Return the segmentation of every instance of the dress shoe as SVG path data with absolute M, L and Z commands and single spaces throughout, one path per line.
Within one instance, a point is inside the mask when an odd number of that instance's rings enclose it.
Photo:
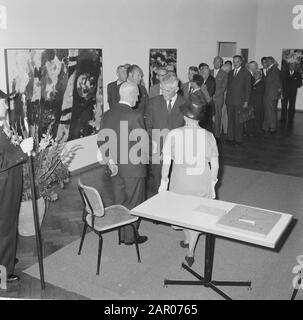
M 16 257 L 14 261 L 16 265 L 19 261 L 18 257 L 17 259 Z
M 183 239 L 181 242 L 180 240 L 180 246 L 183 248 L 189 248 L 189 243 L 185 243 Z
M 276 129 L 275 131 L 270 131 L 271 136 L 272 135 L 276 135 L 277 133 Z
M 189 266 L 190 267 L 193 265 L 194 261 L 194 257 L 191 257 L 185 256 L 185 259 L 187 263 Z
M 138 236 L 137 239 L 137 243 L 140 244 L 141 244 L 147 241 L 148 239 L 148 237 L 146 236 Z M 135 241 L 131 242 L 128 242 L 120 241 L 126 245 L 131 245 L 135 244 Z
M 12 282 L 21 280 L 20 279 L 20 277 L 16 275 L 12 274 L 13 275 L 9 275 L 7 278 L 7 282 Z

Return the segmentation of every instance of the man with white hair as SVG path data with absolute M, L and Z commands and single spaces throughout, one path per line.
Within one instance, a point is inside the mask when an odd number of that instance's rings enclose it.
M 133 109 L 137 102 L 139 94 L 138 86 L 134 83 L 130 82 L 124 82 L 120 87 L 119 93 L 120 97 L 119 103 L 105 113 L 101 122 L 101 129 L 98 134 L 97 143 L 102 156 L 101 164 L 107 164 L 112 173 L 110 178 L 114 197 L 114 204 L 122 204 L 130 210 L 137 206 L 145 200 L 145 189 L 146 167 L 148 160 L 148 138 L 142 142 L 146 147 L 141 150 L 141 160 L 138 164 L 132 161 L 131 150 L 138 141 L 129 141 L 128 137 L 133 130 L 138 129 L 146 130 L 142 113 L 137 110 Z M 121 242 L 127 245 L 131 245 L 135 243 L 135 239 L 133 230 L 131 226 L 126 226 L 119 229 Z M 138 243 L 143 243 L 147 240 L 147 236 L 140 236 L 137 234 Z M 106 129 L 111 129 L 115 134 L 115 138 L 111 137 L 109 133 Z M 138 231 L 140 221 L 133 223 Z M 127 133 L 120 132 L 125 129 Z M 123 127 L 126 123 L 126 129 Z
M 248 65 L 248 71 L 250 72 L 252 77 L 254 77 L 255 72 L 258 70 L 258 63 L 255 61 L 250 61 Z
M 185 99 L 180 95 L 178 94 L 179 88 L 179 80 L 174 73 L 169 73 L 163 77 L 161 83 L 161 87 L 162 95 L 151 98 L 147 107 L 145 114 L 145 120 L 146 126 L 150 139 L 150 147 L 152 162 L 150 168 L 150 173 L 147 193 L 148 197 L 152 196 L 158 192 L 161 180 L 161 171 L 162 163 L 158 160 L 161 153 L 165 136 L 160 136 L 160 131 L 165 129 L 170 130 L 180 127 L 184 125 L 184 119 L 182 114 L 179 109 L 181 105 L 185 103 Z M 159 136 L 156 135 L 156 131 L 159 135 Z

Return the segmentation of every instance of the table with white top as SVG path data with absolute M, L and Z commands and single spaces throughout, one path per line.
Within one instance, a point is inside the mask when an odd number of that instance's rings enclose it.
M 164 285 L 201 285 L 212 289 L 226 299 L 232 299 L 215 286 L 251 286 L 251 281 L 217 281 L 212 279 L 213 262 L 215 246 L 215 237 L 218 236 L 241 241 L 269 248 L 274 248 L 292 219 L 292 215 L 274 211 L 264 210 L 266 211 L 279 214 L 281 217 L 273 227 L 267 236 L 261 236 L 239 229 L 229 229 L 216 224 L 220 216 L 216 212 L 228 212 L 238 204 L 217 200 L 213 200 L 195 196 L 177 194 L 170 191 L 163 191 L 152 197 L 133 209 L 131 214 L 144 218 L 159 221 L 184 228 L 204 232 L 206 237 L 205 244 L 204 278 L 182 262 L 182 267 L 198 279 L 198 281 L 168 280 L 164 279 Z

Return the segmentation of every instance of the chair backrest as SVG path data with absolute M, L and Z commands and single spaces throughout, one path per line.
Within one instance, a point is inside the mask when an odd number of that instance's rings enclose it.
M 79 178 L 78 183 L 78 189 L 80 193 L 83 203 L 84 209 L 85 209 L 87 213 L 97 216 L 104 216 L 105 211 L 104 208 L 103 202 L 99 193 L 95 188 L 89 186 L 83 185 Z

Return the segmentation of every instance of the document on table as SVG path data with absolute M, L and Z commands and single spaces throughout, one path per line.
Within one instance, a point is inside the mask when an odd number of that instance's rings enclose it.
M 256 208 L 247 207 L 242 205 L 236 205 L 217 221 L 217 226 L 229 228 L 236 230 L 241 230 L 252 233 L 257 236 L 266 237 L 281 218 L 281 214 L 268 211 Z

